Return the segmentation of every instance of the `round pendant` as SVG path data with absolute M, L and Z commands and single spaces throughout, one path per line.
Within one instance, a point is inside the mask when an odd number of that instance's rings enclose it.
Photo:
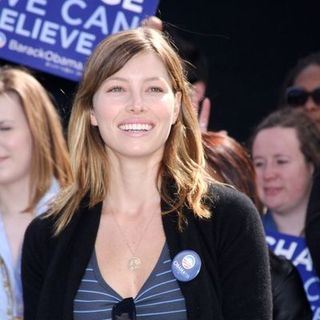
M 128 269 L 131 271 L 135 271 L 135 270 L 140 268 L 142 264 L 141 259 L 138 257 L 131 257 L 128 262 Z

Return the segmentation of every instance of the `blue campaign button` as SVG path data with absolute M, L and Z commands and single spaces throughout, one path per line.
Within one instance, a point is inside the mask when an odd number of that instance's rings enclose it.
M 180 281 L 186 282 L 190 281 L 195 278 L 198 274 L 201 268 L 201 261 L 200 257 L 195 251 L 191 250 L 184 250 L 177 254 L 174 258 L 172 262 L 171 267 L 173 273 L 176 279 Z

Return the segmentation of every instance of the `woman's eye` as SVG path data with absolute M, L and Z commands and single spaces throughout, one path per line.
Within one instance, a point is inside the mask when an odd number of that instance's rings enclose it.
M 159 87 L 150 87 L 149 90 L 151 92 L 158 93 L 163 92 L 163 89 Z
M 254 167 L 257 168 L 262 167 L 263 163 L 261 162 L 254 162 Z
M 282 165 L 288 163 L 288 161 L 286 160 L 277 160 L 277 164 Z
M 0 131 L 8 131 L 12 129 L 12 127 L 6 126 L 2 126 L 4 127 L 0 127 Z
M 123 90 L 123 88 L 119 86 L 115 86 L 115 87 L 110 88 L 106 91 L 109 92 L 122 92 Z

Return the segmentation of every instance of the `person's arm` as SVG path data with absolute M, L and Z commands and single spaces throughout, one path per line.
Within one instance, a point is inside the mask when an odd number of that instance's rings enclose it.
M 22 251 L 22 260 L 21 273 L 23 290 L 24 306 L 24 320 L 32 320 L 36 319 L 41 290 L 44 278 L 45 266 L 45 247 L 48 240 L 44 236 L 42 231 L 40 218 L 35 218 L 28 227 L 25 234 Z
M 239 319 L 240 320 L 268 320 L 272 319 L 272 305 L 271 282 L 268 251 L 263 229 L 260 217 L 252 202 L 245 195 L 230 188 L 225 188 L 226 190 L 223 196 L 222 203 L 222 208 L 220 212 L 216 212 L 216 218 L 218 223 L 217 248 L 222 294 L 222 306 L 224 319 L 229 320 Z M 215 217 L 213 210 L 213 220 Z
M 299 273 L 291 262 L 282 257 L 278 257 L 270 251 L 271 274 L 272 282 L 273 304 L 273 310 L 274 320 L 312 320 L 312 312 L 304 290 L 303 284 L 300 277 Z
M 305 232 L 306 242 L 310 252 L 312 258 L 313 264 L 318 276 L 320 277 L 320 203 L 319 198 L 320 200 L 320 168 L 318 168 L 316 172 L 312 189 L 310 196 L 307 210 L 306 225 Z

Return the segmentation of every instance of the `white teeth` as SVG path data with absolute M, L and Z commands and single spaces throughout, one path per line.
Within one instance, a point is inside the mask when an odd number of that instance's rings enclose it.
M 133 123 L 131 124 L 123 124 L 119 126 L 120 129 L 126 131 L 148 131 L 152 129 L 152 125 L 148 124 L 142 124 L 136 123 L 138 124 Z

